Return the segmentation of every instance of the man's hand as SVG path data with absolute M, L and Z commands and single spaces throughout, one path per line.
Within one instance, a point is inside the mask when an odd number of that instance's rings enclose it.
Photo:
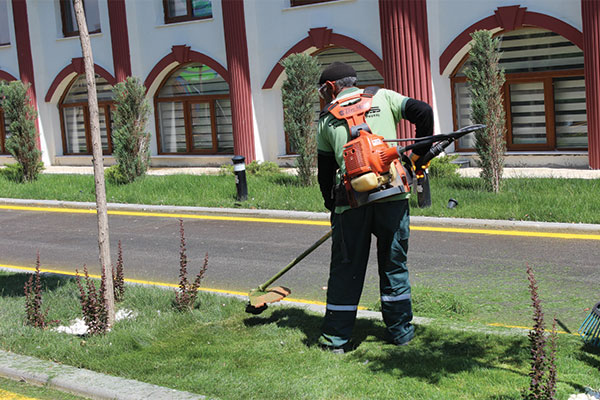
M 418 154 L 412 153 L 410 157 L 411 161 L 412 161 L 413 167 L 416 171 L 417 169 L 421 170 L 425 170 L 430 167 L 431 160 L 417 168 L 416 166 L 417 162 L 420 157 Z

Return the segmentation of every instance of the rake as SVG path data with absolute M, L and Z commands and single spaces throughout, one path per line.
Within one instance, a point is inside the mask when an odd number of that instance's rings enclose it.
M 578 331 L 579 334 L 583 339 L 585 343 L 595 346 L 600 346 L 600 302 L 598 302 L 592 309 L 590 313 L 586 318 L 582 324 Z

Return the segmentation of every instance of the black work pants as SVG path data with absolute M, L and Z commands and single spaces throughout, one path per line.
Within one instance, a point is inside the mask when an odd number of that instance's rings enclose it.
M 411 292 L 406 265 L 409 233 L 409 211 L 408 200 L 374 203 L 337 214 L 332 214 L 332 251 L 327 296 L 327 308 L 320 343 L 324 345 L 336 347 L 345 345 L 350 339 L 355 322 L 358 306 L 363 287 L 369 255 L 372 233 L 377 237 L 377 255 L 383 318 L 391 341 L 397 344 L 408 342 L 414 335 L 414 328 L 410 323 L 412 319 Z

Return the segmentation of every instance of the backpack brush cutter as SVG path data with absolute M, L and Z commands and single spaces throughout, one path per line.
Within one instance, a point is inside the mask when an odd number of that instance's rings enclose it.
M 263 284 L 250 291 L 249 296 L 249 301 L 246 307 L 246 312 L 251 314 L 258 315 L 267 309 L 269 303 L 277 302 L 288 296 L 291 292 L 290 289 L 281 286 L 272 288 L 267 290 L 267 287 L 270 285 L 311 253 L 323 243 L 332 235 L 332 231 L 330 230 L 316 242 L 301 254 L 293 260 L 280 271 Z
M 356 160 L 353 171 L 357 171 L 354 176 L 347 177 L 350 187 L 352 178 L 361 178 L 356 188 L 372 187 L 370 191 L 362 192 L 354 191 L 363 195 L 358 206 L 399 193 L 395 187 L 389 185 L 391 181 L 400 180 L 403 188 L 409 185 L 402 177 L 406 177 L 405 174 L 390 172 L 393 161 L 402 156 L 406 151 L 423 146 L 432 146 L 428 152 L 417 160 L 417 165 L 412 167 L 417 173 L 417 186 L 419 182 L 419 170 L 431 160 L 438 155 L 455 140 L 471 132 L 484 128 L 486 125 L 471 125 L 452 133 L 410 139 L 390 140 L 385 140 L 385 142 L 396 141 L 412 141 L 416 143 L 403 147 L 389 147 L 384 141 L 382 137 L 372 134 L 360 135 L 355 139 L 358 143 L 354 146 L 351 140 L 346 146 L 347 150 L 354 148 L 353 154 Z M 291 294 L 291 289 L 282 286 L 266 289 L 274 282 L 316 249 L 332 235 L 331 230 L 267 281 L 249 292 L 249 299 L 245 312 L 256 315 L 260 314 L 267 309 L 269 303 L 276 303 Z M 378 178 L 383 174 L 391 174 L 389 178 Z M 373 159 L 374 168 L 366 164 Z M 373 174 L 365 178 L 360 177 L 366 174 Z M 429 195 L 429 189 L 425 192 Z

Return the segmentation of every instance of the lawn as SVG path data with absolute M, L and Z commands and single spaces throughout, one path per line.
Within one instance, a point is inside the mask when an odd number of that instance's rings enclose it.
M 529 343 L 524 331 L 495 328 L 453 320 L 442 313 L 432 322 L 416 326 L 417 337 L 409 346 L 397 347 L 386 343 L 384 326 L 380 321 L 359 319 L 354 334 L 360 345 L 355 351 L 342 356 L 322 351 L 315 345 L 322 319 L 320 315 L 298 308 L 273 306 L 258 317 L 244 313 L 244 303 L 238 299 L 201 292 L 199 306 L 190 313 L 175 312 L 172 307 L 173 291 L 150 287 L 128 286 L 125 299 L 118 307 L 133 310 L 137 315 L 135 319 L 119 321 L 111 332 L 103 336 L 81 337 L 24 326 L 24 299 L 20 290 L 28 274 L 0 273 L 0 347 L 6 350 L 173 388 L 225 399 L 499 399 L 519 399 L 521 391 L 529 385 Z M 583 346 L 578 336 L 561 334 L 558 343 L 558 398 L 567 398 L 570 394 L 583 392 L 585 386 L 600 388 L 600 350 Z M 48 318 L 66 324 L 80 315 L 76 288 L 72 278 L 51 275 L 44 277 L 44 304 L 50 308 Z
M 504 180 L 501 193 L 496 194 L 487 192 L 482 187 L 480 178 L 471 178 L 452 177 L 448 178 L 431 178 L 432 207 L 427 209 L 417 209 L 415 198 L 411 199 L 411 215 L 534 221 L 578 223 L 600 223 L 600 213 L 596 212 L 597 197 L 600 192 L 600 180 L 540 178 L 513 178 Z M 280 173 L 259 176 L 248 175 L 248 200 L 240 203 L 236 201 L 235 177 L 231 176 L 185 175 L 147 176 L 131 184 L 120 186 L 107 184 L 107 198 L 109 202 L 138 204 L 215 207 L 315 211 L 325 211 L 318 186 L 301 187 L 296 177 Z M 93 177 L 89 175 L 66 175 L 42 174 L 37 182 L 25 184 L 11 183 L 0 175 L 0 197 L 30 199 L 95 202 Z M 453 210 L 446 207 L 449 198 L 458 200 L 458 207 Z

